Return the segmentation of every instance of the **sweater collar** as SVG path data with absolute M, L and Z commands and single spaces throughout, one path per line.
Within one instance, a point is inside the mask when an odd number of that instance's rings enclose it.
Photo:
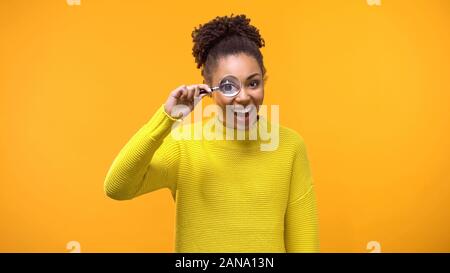
M 207 143 L 227 148 L 250 149 L 259 148 L 261 144 L 268 140 L 265 134 L 271 130 L 271 124 L 264 116 L 258 115 L 257 121 L 252 124 L 249 129 L 245 129 L 230 128 L 224 125 L 217 115 L 206 120 L 203 126 L 208 137 L 202 139 Z

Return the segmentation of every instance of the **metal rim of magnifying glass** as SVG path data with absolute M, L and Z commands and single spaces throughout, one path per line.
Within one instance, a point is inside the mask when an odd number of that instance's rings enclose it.
M 226 94 L 222 92 L 223 95 L 227 97 L 233 97 L 238 95 L 242 88 L 242 85 L 239 79 L 233 75 L 229 74 L 222 77 L 222 78 L 219 84 L 219 86 L 216 88 L 220 89 L 220 85 L 221 85 L 220 83 L 221 83 L 227 78 L 231 78 L 236 79 L 239 84 L 239 89 L 236 93 L 232 94 Z M 233 83 L 236 81 L 232 81 Z

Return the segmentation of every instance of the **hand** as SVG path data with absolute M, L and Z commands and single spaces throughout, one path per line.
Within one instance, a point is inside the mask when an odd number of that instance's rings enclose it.
M 209 86 L 205 84 L 197 84 L 195 85 L 188 85 L 190 86 L 183 85 L 177 88 L 171 92 L 164 106 L 164 110 L 168 114 L 174 118 L 179 118 L 186 117 L 194 109 L 196 105 L 203 97 L 211 94 L 211 90 Z M 200 94 L 201 88 L 207 91 L 207 92 Z

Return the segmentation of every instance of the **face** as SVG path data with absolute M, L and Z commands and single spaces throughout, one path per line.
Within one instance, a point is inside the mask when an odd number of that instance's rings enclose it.
M 216 67 L 212 74 L 210 86 L 212 87 L 219 86 L 220 81 L 227 75 L 232 75 L 241 81 L 241 90 L 236 96 L 230 97 L 225 96 L 219 91 L 211 93 L 216 104 L 222 109 L 223 117 L 222 121 L 225 126 L 240 129 L 247 129 L 256 122 L 258 110 L 264 99 L 264 85 L 263 78 L 260 66 L 255 58 L 244 53 L 240 53 L 235 55 L 228 55 L 219 59 Z

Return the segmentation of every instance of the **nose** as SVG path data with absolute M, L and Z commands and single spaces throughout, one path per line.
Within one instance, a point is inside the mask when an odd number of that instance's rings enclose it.
M 235 101 L 241 105 L 246 105 L 250 103 L 251 98 L 246 89 L 245 88 L 241 88 L 240 92 L 236 95 L 235 100 Z

